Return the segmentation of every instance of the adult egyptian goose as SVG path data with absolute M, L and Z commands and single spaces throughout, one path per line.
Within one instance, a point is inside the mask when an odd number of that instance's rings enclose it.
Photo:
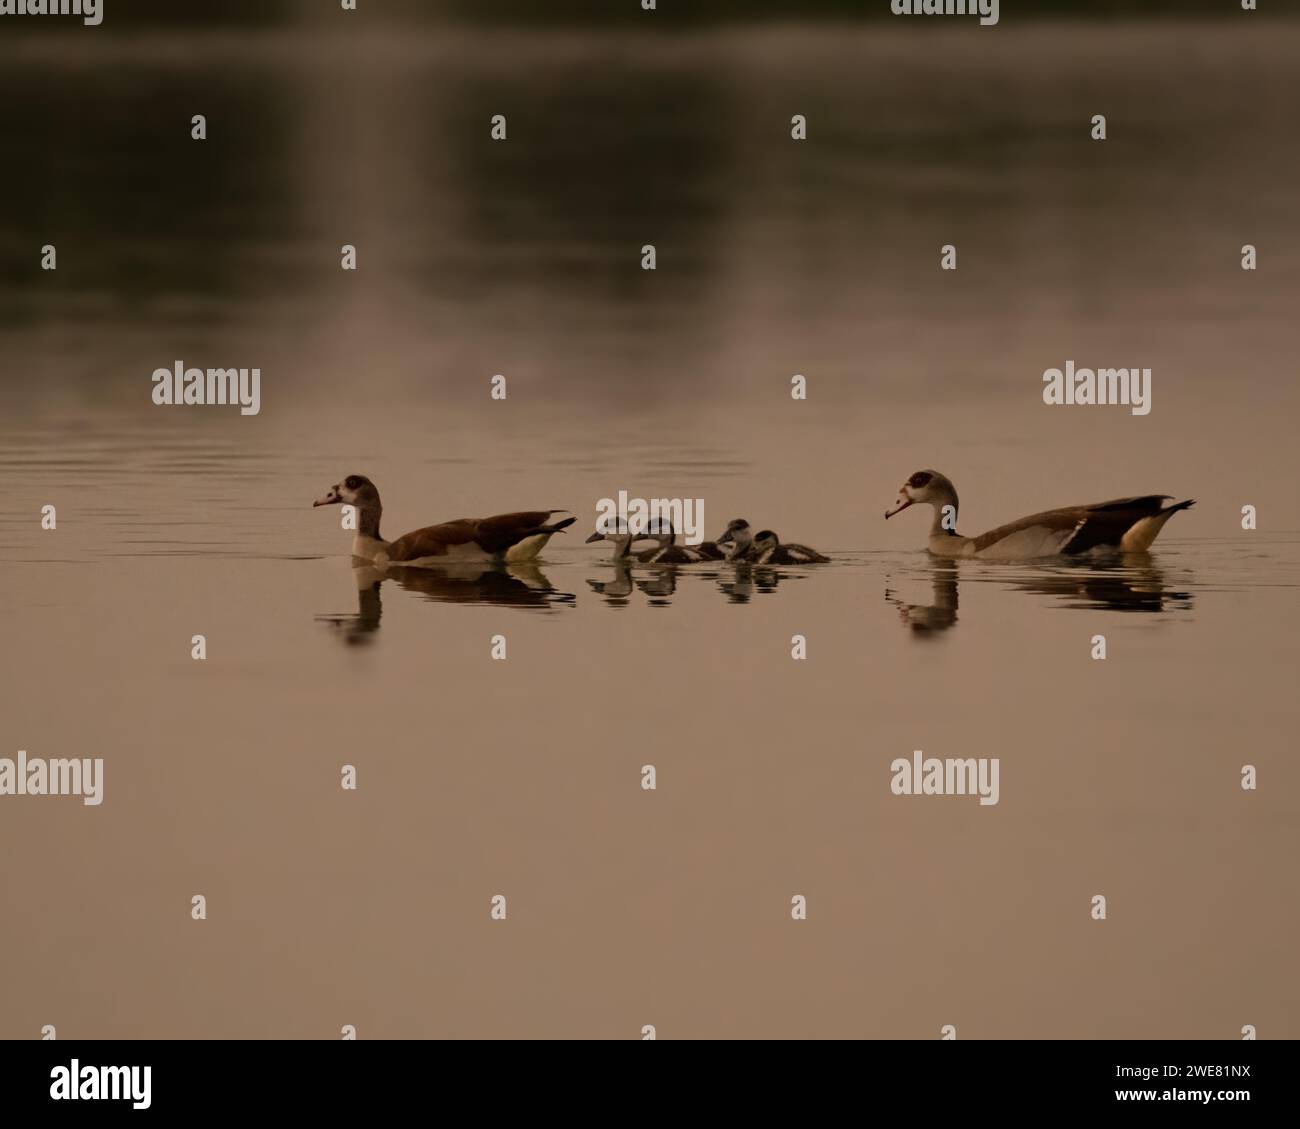
M 613 532 L 596 530 L 587 538 L 585 543 L 589 544 L 601 541 L 608 541 L 613 544 L 614 549 L 611 559 L 615 561 L 629 559 L 631 552 L 631 546 L 635 541 L 655 539 L 650 533 L 632 533 L 624 520 L 619 519 Z
M 923 470 L 912 475 L 901 487 L 896 506 L 884 514 L 887 519 L 916 503 L 929 503 L 935 510 L 927 546 L 936 557 L 1000 560 L 1024 560 L 1055 556 L 1075 556 L 1087 552 L 1146 551 L 1171 515 L 1194 504 L 1193 499 L 1162 507 L 1169 495 L 1134 496 L 1091 505 L 1069 506 L 1030 515 L 970 539 L 955 532 L 959 498 L 950 480 L 934 470 Z
M 549 517 L 563 510 L 517 512 L 478 519 L 463 518 L 413 531 L 390 543 L 382 538 L 379 527 L 383 507 L 375 485 L 363 475 L 351 475 L 328 490 L 313 506 L 348 504 L 357 508 L 358 526 L 352 549 L 353 556 L 380 565 L 415 567 L 439 566 L 459 561 L 493 562 L 534 560 L 552 535 L 577 521 L 572 517 L 548 525 Z
M 724 558 L 728 561 L 747 561 L 753 559 L 753 534 L 749 523 L 744 519 L 737 518 L 729 522 L 723 533 L 716 540 L 716 546 L 730 545 L 731 547 Z
M 768 564 L 787 565 L 817 563 L 829 563 L 829 558 L 803 545 L 794 543 L 781 543 L 776 533 L 770 530 L 763 530 L 753 537 L 753 561 L 758 564 Z

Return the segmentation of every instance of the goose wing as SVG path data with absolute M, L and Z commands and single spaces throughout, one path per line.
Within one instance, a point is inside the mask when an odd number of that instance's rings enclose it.
M 478 520 L 476 542 L 488 552 L 502 552 L 526 538 L 538 535 L 555 533 L 574 523 L 576 518 L 569 518 L 553 524 L 548 524 L 548 520 L 554 513 L 565 512 L 560 510 L 530 511 L 498 515 Z
M 1027 516 L 989 531 L 972 540 L 976 553 L 990 548 L 1011 535 L 1029 530 L 1041 530 L 1045 538 L 1055 543 L 1056 551 L 1065 554 L 1078 554 L 1100 545 L 1119 545 L 1125 532 L 1139 520 L 1158 514 L 1167 495 L 1149 495 L 1116 499 L 1090 505 L 1063 507 Z
M 1167 495 L 1147 495 L 1113 500 L 1087 507 L 1073 533 L 1060 549 L 1063 554 L 1078 554 L 1099 546 L 1119 547 L 1130 528 L 1144 519 L 1158 515 L 1162 512 L 1163 502 L 1171 497 Z
M 804 545 L 796 543 L 783 543 L 782 547 L 786 550 L 795 563 L 827 563 L 831 559 Z
M 1044 547 L 1047 552 L 1058 552 L 1062 544 L 1067 541 L 1086 515 L 1087 507 L 1064 507 L 1031 515 L 1003 525 L 972 539 L 973 550 L 977 553 L 990 549 L 1007 538 L 1031 530 L 1041 533 L 1046 543 Z
M 573 523 L 574 517 L 548 526 L 548 519 L 560 510 L 544 511 L 528 511 L 499 515 L 481 519 L 464 518 L 427 527 L 406 534 L 388 547 L 388 558 L 394 561 L 413 560 L 444 555 L 453 547 L 473 543 L 489 554 L 501 553 L 526 538 L 545 533 L 553 533 Z

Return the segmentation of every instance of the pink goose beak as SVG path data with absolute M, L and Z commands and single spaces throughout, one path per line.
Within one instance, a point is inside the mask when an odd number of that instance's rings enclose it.
M 886 520 L 914 504 L 912 499 L 900 496 L 898 504 L 892 509 L 885 512 L 884 516 Z

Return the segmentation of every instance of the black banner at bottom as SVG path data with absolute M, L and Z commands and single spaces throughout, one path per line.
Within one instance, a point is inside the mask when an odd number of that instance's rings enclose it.
M 936 1041 L 932 1042 L 739 1042 L 728 1044 L 665 1040 L 665 1047 L 631 1047 L 612 1042 L 445 1042 L 361 1040 L 332 1042 L 210 1041 L 90 1041 L 8 1042 L 0 1055 L 0 1091 L 7 1123 L 15 1113 L 42 1117 L 70 1112 L 95 1117 L 111 1112 L 163 1115 L 268 1112 L 318 1113 L 330 1117 L 395 1113 L 413 1107 L 450 1112 L 479 1107 L 492 1118 L 517 1108 L 533 1113 L 704 1113 L 816 1114 L 844 1107 L 863 1112 L 902 1109 L 921 1114 L 1073 1110 L 1208 1111 L 1217 1116 L 1294 1115 L 1295 1042 Z

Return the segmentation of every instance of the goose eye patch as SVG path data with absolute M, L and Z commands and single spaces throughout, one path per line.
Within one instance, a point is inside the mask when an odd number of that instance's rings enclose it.
M 908 485 L 912 487 L 919 488 L 926 486 L 931 481 L 932 475 L 925 472 L 918 472 L 912 476 L 908 481 Z

